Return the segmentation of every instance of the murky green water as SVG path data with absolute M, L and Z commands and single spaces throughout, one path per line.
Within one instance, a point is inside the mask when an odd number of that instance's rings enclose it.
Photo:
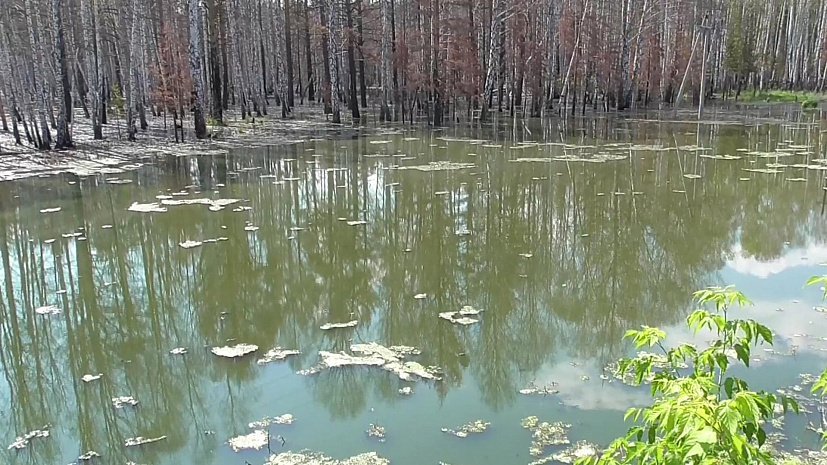
M 757 303 L 751 313 L 778 331 L 776 353 L 758 350 L 750 378 L 759 387 L 774 388 L 798 384 L 798 373 L 820 371 L 827 363 L 827 316 L 812 309 L 820 303 L 820 291 L 802 286 L 827 258 L 823 171 L 815 169 L 824 155 L 825 134 L 820 124 L 699 125 L 600 119 L 545 127 L 401 133 L 348 140 L 318 140 L 290 146 L 236 150 L 227 157 L 175 159 L 116 176 L 134 182 L 114 185 L 105 179 L 50 178 L 0 185 L 0 247 L 4 270 L 0 302 L 0 360 L 6 380 L 0 384 L 0 437 L 6 446 L 19 434 L 50 424 L 51 437 L 34 439 L 26 450 L 0 452 L 0 462 L 16 464 L 66 464 L 93 448 L 106 464 L 261 464 L 268 451 L 232 452 L 226 440 L 249 431 L 247 422 L 285 413 L 296 415 L 295 424 L 270 427 L 273 451 L 311 449 L 342 458 L 373 449 L 397 464 L 528 464 L 530 433 L 519 426 L 521 417 L 572 423 L 570 439 L 603 442 L 623 432 L 622 411 L 647 399 L 646 391 L 600 380 L 603 365 L 629 352 L 619 340 L 626 329 L 643 324 L 664 326 L 679 341 L 690 337 L 679 323 L 691 309 L 690 292 L 711 284 L 736 284 Z M 418 362 L 442 368 L 442 382 L 407 382 L 377 368 L 343 368 L 305 377 L 295 372 L 316 365 L 320 351 L 347 351 L 353 341 L 419 346 Z M 237 198 L 245 201 L 214 212 L 204 205 L 170 206 L 165 214 L 126 211 L 133 202 L 156 202 L 159 195 L 180 199 Z M 439 312 L 458 310 L 467 304 L 484 310 L 479 323 L 465 327 L 437 318 Z M 493 423 L 486 433 L 462 440 L 439 431 L 479 418 Z M 216 357 L 209 348 L 242 342 L 259 345 L 259 353 L 237 360 Z M 818 438 L 800 420 L 788 422 L 791 445 L 817 448 Z M 256 356 L 275 346 L 302 350 L 301 356 L 267 365 L 256 365 Z M 555 382 L 559 395 L 521 396 L 521 388 Z M 466 164 L 439 171 L 393 169 L 440 161 Z M 125 438 L 164 436 L 166 440 L 140 447 L 123 447 Z M 385 426 L 388 439 L 381 444 L 364 433 L 371 423 Z M 113 409 L 111 397 L 134 396 L 137 408 Z M 320 324 L 358 320 L 356 328 L 321 331 Z M 599 163 L 518 158 L 623 158 Z M 228 239 L 185 250 L 179 243 L 221 237 Z M 60 315 L 38 315 L 34 308 L 57 305 Z M 787 164 L 775 174 L 744 171 Z M 84 383 L 81 376 L 100 373 L 101 380 Z M 187 355 L 169 355 L 176 346 L 189 348 Z M 405 385 L 415 390 L 409 398 L 397 393 Z

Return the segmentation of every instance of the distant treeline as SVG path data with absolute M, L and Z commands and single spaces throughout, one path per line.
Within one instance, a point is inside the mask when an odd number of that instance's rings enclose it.
M 147 113 L 171 115 L 178 130 L 183 119 L 192 117 L 197 138 L 207 137 L 206 123 L 221 124 L 227 108 L 239 108 L 242 118 L 275 112 L 286 118 L 297 103 L 317 102 L 338 123 L 346 111 L 354 118 L 371 106 L 383 121 L 425 120 L 438 126 L 456 118 L 486 118 L 491 110 L 535 116 L 593 109 L 622 110 L 635 106 L 676 105 L 684 95 L 700 106 L 713 92 L 736 97 L 742 90 L 776 88 L 822 91 L 827 73 L 827 0 L 5 0 L 0 11 L 0 103 L 3 130 L 13 130 L 17 141 L 43 149 L 71 147 L 72 108 L 82 108 L 98 139 L 109 116 L 126 117 L 129 140 L 147 126 Z

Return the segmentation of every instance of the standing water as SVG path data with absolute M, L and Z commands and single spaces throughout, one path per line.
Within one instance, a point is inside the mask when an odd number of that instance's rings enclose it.
M 775 347 L 757 350 L 747 377 L 758 389 L 801 388 L 800 374 L 820 372 L 825 367 L 827 323 L 819 290 L 802 287 L 809 276 L 825 273 L 827 220 L 824 215 L 825 134 L 818 123 L 666 123 L 636 119 L 591 119 L 539 128 L 425 131 L 409 130 L 358 138 L 313 140 L 286 146 L 237 149 L 224 156 L 171 158 L 131 172 L 94 178 L 56 177 L 0 184 L 0 249 L 3 265 L 0 311 L 0 437 L 8 445 L 29 431 L 49 431 L 0 453 L 0 462 L 15 464 L 67 464 L 91 450 L 101 455 L 98 463 L 173 465 L 263 464 L 271 453 L 309 449 L 340 459 L 372 450 L 396 464 L 524 464 L 566 448 L 555 444 L 530 453 L 533 433 L 520 425 L 525 417 L 567 424 L 567 439 L 604 445 L 625 431 L 624 410 L 649 401 L 648 389 L 625 386 L 605 371 L 606 365 L 631 352 L 621 335 L 643 324 L 662 327 L 676 341 L 691 339 L 682 321 L 692 308 L 691 292 L 713 284 L 734 284 L 756 303 L 747 313 L 777 331 Z M 819 448 L 819 436 L 806 427 L 815 417 L 787 419 L 787 446 Z M 269 443 L 235 452 L 229 439 L 262 429 Z M 416 348 L 372 356 L 352 349 L 371 342 Z M 325 367 L 342 352 L 371 366 Z M 481 433 L 452 435 L 476 419 L 491 424 Z M 289 349 L 282 360 L 263 360 L 270 348 Z M 269 426 L 250 423 L 288 414 Z M 126 447 L 133 438 L 159 441 Z M 367 434 L 384 428 L 384 440 Z

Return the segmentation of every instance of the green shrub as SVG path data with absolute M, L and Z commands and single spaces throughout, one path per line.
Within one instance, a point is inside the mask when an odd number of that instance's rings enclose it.
M 732 318 L 733 307 L 746 307 L 751 303 L 742 293 L 730 287 L 716 288 L 696 292 L 694 297 L 701 308 L 692 312 L 687 319 L 687 325 L 694 333 L 707 329 L 715 335 L 715 340 L 702 351 L 689 343 L 668 348 L 664 344 L 667 335 L 660 329 L 649 327 L 628 331 L 624 337 L 632 341 L 638 349 L 656 348 L 659 354 L 640 354 L 619 364 L 620 375 L 633 377 L 638 385 L 650 380 L 653 399 L 652 406 L 629 409 L 625 418 L 636 423 L 625 436 L 612 442 L 601 456 L 581 459 L 578 464 L 726 464 L 739 465 L 776 463 L 770 453 L 761 448 L 768 436 L 763 426 L 772 419 L 776 410 L 798 412 L 798 404 L 787 396 L 751 390 L 745 380 L 729 375 L 731 362 L 739 362 L 748 368 L 752 349 L 762 344 L 773 345 L 773 334 L 769 328 L 751 319 Z M 827 391 L 827 374 L 818 386 Z
M 802 102 L 802 109 L 816 109 L 820 103 L 816 100 L 808 97 L 803 101 Z

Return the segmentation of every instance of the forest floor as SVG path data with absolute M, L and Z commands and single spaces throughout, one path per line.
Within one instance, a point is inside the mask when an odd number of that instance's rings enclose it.
M 75 122 L 70 126 L 75 149 L 58 151 L 40 151 L 27 144 L 16 146 L 12 132 L 0 132 L 0 182 L 35 177 L 46 177 L 62 173 L 72 173 L 80 176 L 116 174 L 139 168 L 155 159 L 169 156 L 214 155 L 224 155 L 232 148 L 288 144 L 321 137 L 346 138 L 370 130 L 346 124 L 334 124 L 325 119 L 320 107 L 301 107 L 294 111 L 291 119 L 281 119 L 277 108 L 272 109 L 271 115 L 243 120 L 233 111 L 225 112 L 225 126 L 208 126 L 209 139 L 198 140 L 193 137 L 192 120 L 185 121 L 185 141 L 176 143 L 172 128 L 172 119 L 147 115 L 148 128 L 144 132 L 139 129 L 136 142 L 127 142 L 125 120 L 110 117 L 109 123 L 103 127 L 104 140 L 93 140 L 91 126 L 79 108 L 75 110 Z

